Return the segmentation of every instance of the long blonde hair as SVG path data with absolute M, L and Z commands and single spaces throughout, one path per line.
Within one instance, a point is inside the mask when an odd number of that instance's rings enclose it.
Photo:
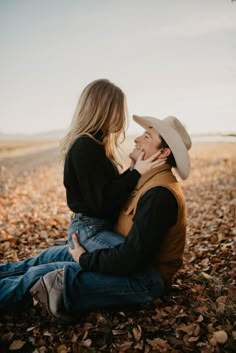
M 121 136 L 125 139 L 125 130 L 127 122 L 127 115 L 126 98 L 121 89 L 106 79 L 98 79 L 86 86 L 81 95 L 75 110 L 69 131 L 66 136 L 62 139 L 60 144 L 61 150 L 60 160 L 64 161 L 68 152 L 75 141 L 75 140 L 81 136 L 87 135 L 94 139 L 94 135 L 100 130 L 102 133 L 102 144 L 104 145 L 107 157 L 114 163 L 119 165 L 117 158 L 117 153 L 118 141 Z

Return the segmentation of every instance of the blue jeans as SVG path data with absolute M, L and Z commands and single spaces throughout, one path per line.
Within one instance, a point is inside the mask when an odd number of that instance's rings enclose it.
M 69 264 L 78 271 L 82 271 L 79 266 L 73 259 L 68 250 L 67 244 L 62 246 L 53 246 L 41 252 L 38 256 L 17 262 L 11 262 L 3 264 L 0 264 L 0 309 L 5 311 L 17 309 L 19 305 L 30 304 L 32 300 L 29 290 L 40 277 L 54 270 L 62 268 Z M 75 232 L 79 238 L 80 244 L 86 248 L 86 250 L 90 252 L 94 250 L 109 247 L 113 247 L 122 242 L 123 242 L 124 238 L 118 234 L 106 231 L 102 232 L 100 231 L 108 227 L 108 223 L 104 220 L 82 216 L 81 214 L 77 214 L 71 219 L 68 231 L 68 239 L 71 240 L 71 234 Z
M 29 290 L 40 277 L 56 269 L 64 268 L 64 281 L 62 285 L 65 306 L 68 312 L 72 312 L 97 308 L 114 306 L 134 303 L 139 304 L 147 302 L 156 297 L 162 295 L 164 288 L 162 280 L 159 274 L 150 268 L 148 271 L 131 276 L 114 276 L 91 272 L 82 271 L 79 265 L 73 259 L 68 250 L 68 245 L 62 246 L 53 246 L 43 251 L 37 256 L 23 261 L 0 264 L 0 311 L 14 310 L 33 303 Z M 110 231 L 103 230 L 103 225 L 97 224 L 98 233 L 96 235 L 96 226 L 94 219 L 84 224 L 80 222 L 76 223 L 73 218 L 71 222 L 68 233 L 69 239 L 72 233 L 79 230 L 79 239 L 81 244 L 90 252 L 94 250 L 109 247 L 113 247 L 124 241 L 123 237 Z
M 70 223 L 68 231 L 68 245 L 73 248 L 74 246 L 72 240 L 72 233 L 76 234 L 78 238 L 80 243 L 86 250 L 90 252 L 98 248 L 101 248 L 101 244 L 102 240 L 97 238 L 97 234 L 106 231 L 112 231 L 112 226 L 107 220 L 99 218 L 85 216 L 81 213 L 77 213 L 72 215 L 71 218 Z M 121 242 L 125 239 L 118 234 L 112 233 L 112 240 L 108 238 L 108 243 L 104 239 L 104 247 L 110 247 L 110 242 L 114 246 Z M 118 242 L 117 244 L 116 243 L 116 237 Z
M 75 266 L 70 264 L 65 266 L 64 271 L 64 278 L 62 288 L 65 308 L 68 314 L 75 315 L 82 311 L 85 311 L 97 309 L 112 308 L 130 305 L 144 304 L 149 302 L 155 298 L 163 295 L 165 290 L 163 281 L 159 273 L 150 267 L 149 269 L 133 275 L 125 276 L 115 276 L 94 272 L 79 271 Z

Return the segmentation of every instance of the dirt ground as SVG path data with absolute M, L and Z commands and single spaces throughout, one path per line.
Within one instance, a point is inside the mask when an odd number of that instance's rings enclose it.
M 168 296 L 138 308 L 123 308 L 119 310 L 94 312 L 81 314 L 76 325 L 63 325 L 42 315 L 37 306 L 27 312 L 9 313 L 0 317 L 0 352 L 44 353 L 49 352 L 63 353 L 72 352 L 131 352 L 161 352 L 181 353 L 185 352 L 204 353 L 236 352 L 236 211 L 236 143 L 205 143 L 195 143 L 190 153 L 192 164 L 191 174 L 188 180 L 181 183 L 185 193 L 188 212 L 188 238 L 185 254 L 184 265 L 176 277 L 171 291 Z M 18 156 L 0 159 L 0 262 L 17 261 L 36 254 L 41 250 L 53 244 L 56 239 L 66 236 L 70 213 L 66 205 L 64 188 L 62 182 L 62 168 L 58 163 L 58 149 L 53 146 L 46 150 L 38 150 Z

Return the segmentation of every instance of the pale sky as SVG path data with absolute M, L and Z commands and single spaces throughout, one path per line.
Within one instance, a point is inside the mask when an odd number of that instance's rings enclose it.
M 169 115 L 175 115 L 183 121 L 190 133 L 203 132 L 236 132 L 236 2 L 230 0 L 70 0 L 0 0 L 0 132 L 11 133 L 29 133 L 68 128 L 79 96 L 84 87 L 94 79 L 107 78 L 117 84 L 126 93 L 130 117 L 134 114 L 163 118 Z M 130 122 L 130 131 L 134 132 L 135 123 Z

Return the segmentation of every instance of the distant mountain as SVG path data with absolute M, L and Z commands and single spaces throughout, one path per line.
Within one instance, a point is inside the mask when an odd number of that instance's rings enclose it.
M 189 134 L 193 137 L 208 136 L 231 136 L 235 137 L 236 136 L 236 132 L 208 132 L 206 133 L 195 133 Z
M 32 134 L 9 134 L 1 133 L 0 131 L 0 141 L 12 140 L 58 140 L 65 136 L 67 132 L 66 130 L 52 130 L 50 131 Z M 195 140 L 214 140 L 223 139 L 227 140 L 228 139 L 232 139 L 234 142 L 236 138 L 236 133 L 233 132 L 229 133 L 231 132 L 227 133 L 196 133 L 191 134 L 192 139 Z M 131 133 L 127 133 L 127 137 L 132 137 L 136 136 Z
M 65 137 L 66 131 L 64 130 L 50 130 L 52 131 L 38 133 L 32 134 L 9 134 L 1 133 L 0 131 L 0 140 L 56 140 L 61 139 L 64 135 Z

